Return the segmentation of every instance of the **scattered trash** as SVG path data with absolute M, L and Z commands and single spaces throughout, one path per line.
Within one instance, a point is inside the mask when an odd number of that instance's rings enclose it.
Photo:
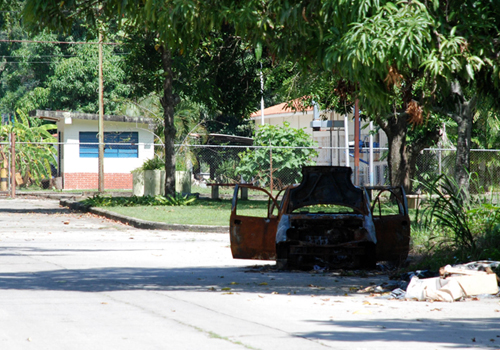
M 421 279 L 426 278 L 437 277 L 438 275 L 437 273 L 427 270 L 416 270 L 418 271 L 408 272 L 401 275 L 401 279 L 409 282 L 414 276 L 415 276 Z
M 373 285 L 362 289 L 357 290 L 357 293 L 382 293 L 387 292 L 393 289 L 393 288 L 390 287 L 396 287 L 393 285 L 386 285 L 384 282 L 384 284 L 377 286 Z
M 353 314 L 362 315 L 371 315 L 372 313 L 371 311 L 367 310 L 356 310 L 358 311 L 354 311 Z
M 396 288 L 398 289 L 394 289 L 390 294 L 390 297 L 394 299 L 404 299 L 406 296 L 406 291 L 400 288 Z
M 490 274 L 494 274 L 496 277 L 497 284 L 500 285 L 500 278 L 492 271 L 500 265 L 500 261 L 476 261 L 465 264 L 460 264 L 451 266 L 447 265 L 441 268 L 439 272 L 441 276 L 445 277 L 449 275 L 480 275 L 485 273 Z
M 478 261 L 470 262 L 465 264 L 461 264 L 453 265 L 454 268 L 464 269 L 467 270 L 486 271 L 486 268 L 492 268 L 494 269 L 500 266 L 500 261 L 499 261 L 480 260 L 482 261 Z

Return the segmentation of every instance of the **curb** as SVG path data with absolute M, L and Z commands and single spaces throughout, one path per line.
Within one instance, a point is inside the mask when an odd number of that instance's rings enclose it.
M 121 222 L 140 229 L 161 230 L 201 232 L 224 233 L 229 233 L 229 227 L 227 226 L 192 225 L 176 224 L 169 224 L 165 223 L 148 221 L 130 217 L 123 215 L 111 212 L 110 211 L 94 207 L 87 207 L 75 201 L 60 200 L 60 205 L 67 207 L 72 210 L 87 212 Z

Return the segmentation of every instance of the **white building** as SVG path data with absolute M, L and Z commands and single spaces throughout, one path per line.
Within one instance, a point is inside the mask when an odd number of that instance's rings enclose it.
M 98 114 L 77 113 L 56 111 L 35 110 L 29 115 L 48 120 L 55 121 L 57 125 L 58 148 L 58 162 L 57 176 L 62 177 L 63 189 L 98 189 Z M 132 176 L 131 171 L 141 166 L 145 160 L 153 158 L 154 154 L 154 147 L 153 120 L 149 118 L 135 118 L 123 116 L 104 115 L 104 140 L 105 144 L 104 161 L 104 189 L 132 189 Z
M 260 110 L 253 113 L 250 118 L 255 121 L 255 127 L 258 128 L 262 123 L 276 125 L 282 125 L 287 122 L 294 128 L 302 128 L 313 137 L 319 148 L 319 155 L 315 160 L 317 165 L 323 165 L 346 166 L 346 145 L 344 121 L 347 120 L 347 128 L 349 147 L 349 166 L 354 167 L 354 137 L 355 127 L 352 111 L 346 117 L 335 112 L 326 111 L 319 111 L 321 127 L 313 129 L 312 124 L 314 118 L 313 107 L 309 107 L 302 111 L 294 111 L 286 102 L 265 109 L 263 118 Z M 384 185 L 387 166 L 387 160 L 380 161 L 381 152 L 380 148 L 386 148 L 388 143 L 386 133 L 379 129 L 373 137 L 373 181 L 375 185 Z M 360 183 L 366 184 L 370 183 L 369 170 L 369 140 L 370 130 L 368 122 L 360 121 L 360 132 Z

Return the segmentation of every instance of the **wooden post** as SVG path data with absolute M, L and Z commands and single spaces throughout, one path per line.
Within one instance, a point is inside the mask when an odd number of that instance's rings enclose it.
M 219 199 L 219 186 L 217 184 L 213 184 L 211 187 L 211 199 Z
M 98 147 L 98 192 L 103 194 L 104 190 L 104 147 L 103 124 L 104 107 L 103 102 L 103 69 L 102 38 L 102 34 L 99 29 L 99 43 L 98 47 L 99 55 L 99 110 L 98 135 L 99 142 Z
M 15 176 L 16 172 L 15 161 L 15 135 L 13 132 L 11 135 L 11 198 L 15 199 L 16 193 L 16 181 Z

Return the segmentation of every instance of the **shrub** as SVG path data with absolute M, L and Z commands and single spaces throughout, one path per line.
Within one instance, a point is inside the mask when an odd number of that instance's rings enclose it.
M 424 188 L 435 197 L 426 204 L 418 217 L 417 223 L 412 227 L 412 235 L 420 234 L 419 240 L 424 242 L 422 247 L 416 253 L 423 253 L 425 266 L 435 269 L 446 264 L 452 264 L 478 260 L 500 260 L 500 206 L 494 203 L 493 198 L 488 199 L 484 194 L 472 196 L 462 191 L 454 180 L 446 175 L 443 175 L 431 183 L 421 183 Z M 424 237 L 427 236 L 427 243 Z
M 136 169 L 140 171 L 153 170 L 164 170 L 165 168 L 165 160 L 159 157 L 153 157 L 155 158 L 148 159 L 144 162 L 142 166 L 138 169 Z
M 96 195 L 91 198 L 88 198 L 80 202 L 82 204 L 88 207 L 103 207 L 124 206 L 128 207 L 135 206 L 186 206 L 191 204 L 196 200 L 195 196 L 184 195 L 177 193 L 175 196 L 167 196 L 167 197 L 159 195 L 155 196 L 143 196 L 121 197 L 115 197 Z

